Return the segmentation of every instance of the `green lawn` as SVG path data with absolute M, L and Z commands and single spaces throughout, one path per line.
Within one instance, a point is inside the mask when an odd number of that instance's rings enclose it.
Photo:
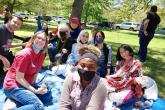
M 148 57 L 146 62 L 143 66 L 143 74 L 147 75 L 151 77 L 157 82 L 159 90 L 159 95 L 165 98 L 165 79 L 164 81 L 165 75 L 165 53 L 165 36 L 157 35 L 156 35 L 149 45 Z M 111 45 L 113 53 L 113 64 L 115 64 L 115 57 L 117 48 L 122 44 L 122 43 L 131 45 L 133 48 L 135 52 L 135 57 L 137 57 L 138 47 L 139 46 L 138 41 L 138 37 L 137 32 L 133 32 L 121 30 L 116 30 L 118 31 L 112 30 L 108 30 L 104 29 L 103 31 L 105 32 L 106 38 L 107 39 L 105 39 L 108 44 Z M 36 30 L 36 25 L 35 20 L 27 20 L 29 21 L 25 21 L 22 27 L 19 31 L 15 32 L 16 35 L 27 37 L 33 35 Z M 53 28 L 56 28 L 58 24 L 50 22 L 51 26 L 49 27 Z M 49 61 L 48 56 L 43 64 L 45 65 L 49 63 Z M 21 49 L 19 48 L 17 48 L 12 50 L 15 52 L 16 52 Z M 1 23 L 4 21 L 0 20 L 0 24 Z M 16 40 L 14 41 L 18 42 L 20 41 Z M 90 30 L 89 31 L 90 33 Z

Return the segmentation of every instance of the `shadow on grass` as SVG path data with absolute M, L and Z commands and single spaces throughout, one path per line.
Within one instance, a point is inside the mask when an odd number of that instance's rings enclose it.
M 163 97 L 164 99 L 165 97 L 165 82 L 164 77 L 165 79 L 165 72 L 164 74 L 165 70 L 165 62 L 161 59 L 164 58 L 165 58 L 165 52 L 158 50 L 148 49 L 149 51 L 146 62 L 143 66 L 143 74 L 148 76 L 154 79 L 156 82 L 158 86 L 159 91 L 159 95 Z M 112 64 L 114 65 L 116 62 L 116 55 L 118 47 L 122 44 L 121 43 L 105 42 L 110 45 L 111 45 L 112 51 Z M 138 50 L 139 47 L 137 46 L 129 45 L 133 48 L 135 54 L 134 54 L 136 59 L 137 58 L 138 58 L 137 54 Z M 158 58 L 153 58 L 153 56 L 158 56 Z

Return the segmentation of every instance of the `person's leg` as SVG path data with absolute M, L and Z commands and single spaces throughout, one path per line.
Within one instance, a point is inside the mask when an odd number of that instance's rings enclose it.
M 53 63 L 55 62 L 55 60 L 56 48 L 55 49 L 52 45 L 52 47 L 48 47 L 48 53 L 50 62 Z
M 20 103 L 21 104 L 23 105 L 15 110 L 44 110 L 43 104 L 42 103 L 38 97 L 32 92 L 23 88 L 19 87 L 16 88 L 8 90 L 4 90 L 4 92 L 8 98 Z
M 40 94 L 36 94 L 39 99 L 41 100 L 45 107 L 46 106 L 54 104 L 53 103 L 53 99 L 52 95 L 51 88 L 48 87 L 50 85 L 47 85 L 47 90 L 48 89 L 47 93 L 43 94 L 44 95 Z M 35 88 L 39 88 L 40 86 L 39 85 L 35 83 L 36 84 L 31 85 Z
M 149 43 L 147 38 L 144 36 L 142 37 L 140 37 L 139 40 L 139 46 L 140 44 L 139 49 L 139 53 L 138 51 L 139 58 L 141 62 L 145 62 L 147 53 L 147 49 L 148 43 Z

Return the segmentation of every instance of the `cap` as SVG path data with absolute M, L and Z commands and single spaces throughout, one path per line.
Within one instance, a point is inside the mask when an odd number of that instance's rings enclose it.
M 77 17 L 73 17 L 70 19 L 70 23 L 71 22 L 75 24 L 79 24 L 80 22 L 79 18 Z

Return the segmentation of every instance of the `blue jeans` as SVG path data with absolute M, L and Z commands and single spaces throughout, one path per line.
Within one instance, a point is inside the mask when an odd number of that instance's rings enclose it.
M 10 90 L 5 89 L 4 92 L 7 97 L 8 98 L 14 101 L 16 104 L 18 108 L 15 110 L 44 110 L 44 105 L 47 101 L 47 103 L 50 102 L 52 105 L 51 100 L 52 102 L 52 97 L 48 95 L 52 95 L 49 92 L 49 90 L 46 94 L 42 95 L 38 94 L 34 94 L 34 93 L 21 86 L 19 87 L 14 88 L 12 89 L 8 89 Z M 35 88 L 37 88 L 40 86 L 35 85 L 31 85 Z M 47 105 L 49 104 L 47 104 L 45 104 Z

